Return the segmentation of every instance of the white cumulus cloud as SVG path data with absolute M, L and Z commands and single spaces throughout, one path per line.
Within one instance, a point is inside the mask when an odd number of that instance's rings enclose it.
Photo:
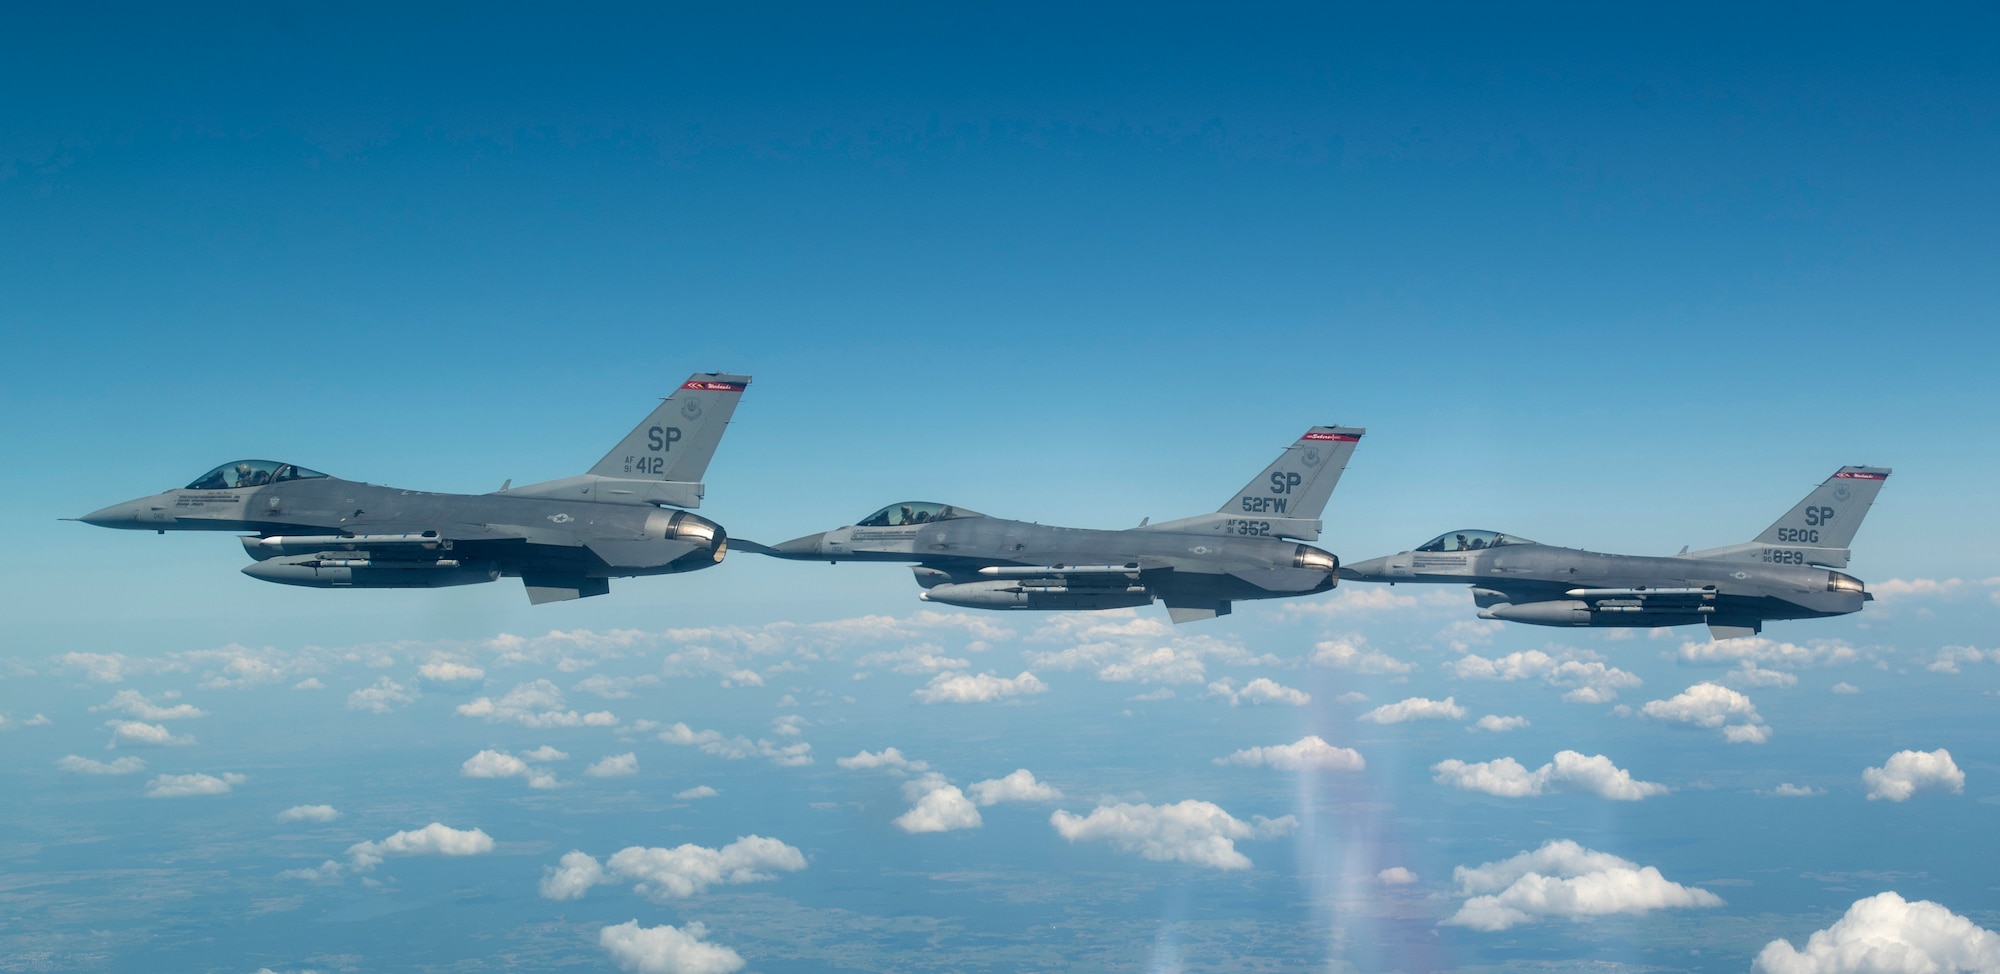
M 157 776 L 147 783 L 146 798 L 170 798 L 228 794 L 234 785 L 240 784 L 248 779 L 245 775 L 224 772 L 220 777 L 202 773 L 173 775 L 165 774 Z
M 1517 651 L 1494 659 L 1468 654 L 1450 665 L 1452 672 L 1461 679 L 1508 681 L 1538 679 L 1549 685 L 1568 689 L 1563 698 L 1569 702 L 1594 704 L 1615 700 L 1619 690 L 1637 687 L 1643 682 L 1635 674 L 1604 664 L 1596 654 L 1587 651 L 1563 650 L 1557 656 L 1540 650 Z
M 1635 780 L 1629 771 L 1619 768 L 1605 755 L 1586 756 L 1574 750 L 1563 750 L 1550 762 L 1531 772 L 1510 756 L 1486 762 L 1468 763 L 1453 758 L 1432 766 L 1437 783 L 1500 797 L 1524 797 L 1540 795 L 1549 790 L 1576 791 L 1614 800 L 1634 801 L 1669 792 L 1665 785 Z
M 1319 770 L 1359 771 L 1365 769 L 1365 760 L 1356 750 L 1332 745 L 1317 735 L 1308 735 L 1292 743 L 1241 749 L 1223 758 L 1215 758 L 1213 763 L 1253 767 L 1263 766 L 1286 771 Z
M 347 708 L 381 714 L 388 713 L 397 706 L 413 703 L 417 698 L 417 693 L 383 675 L 373 685 L 351 692 L 347 699 Z
M 1945 748 L 1929 752 L 1906 750 L 1894 753 L 1881 768 L 1869 767 L 1862 774 L 1870 800 L 1883 799 L 1893 802 L 1903 802 L 1920 790 L 1936 790 L 1962 794 L 1965 776 Z
M 678 800 L 695 800 L 719 796 L 720 791 L 710 786 L 700 785 L 675 793 L 673 797 Z
M 145 770 L 146 764 L 142 759 L 135 757 L 121 757 L 109 762 L 103 762 L 74 755 L 67 755 L 56 762 L 58 769 L 68 772 L 91 775 L 121 775 L 135 773 Z
M 461 772 L 462 777 L 491 779 L 520 777 L 526 779 L 531 788 L 544 789 L 556 787 L 557 781 L 553 775 L 544 770 L 531 767 L 526 761 L 509 753 L 490 749 L 481 751 L 462 763 Z
M 1702 682 L 1694 685 L 1672 698 L 1650 701 L 1641 708 L 1641 712 L 1651 718 L 1689 724 L 1704 728 L 1722 728 L 1725 739 L 1732 743 L 1763 743 L 1768 739 L 1769 733 L 1751 700 L 1742 693 L 1713 682 Z
M 1801 951 L 1786 940 L 1772 940 L 1756 957 L 1752 970 L 1769 974 L 1946 974 L 2000 971 L 2000 936 L 1932 901 L 1908 901 L 1895 892 L 1888 891 L 1854 902 L 1845 914 L 1829 928 L 1812 933 Z
M 1574 918 L 1611 914 L 1639 914 L 1659 909 L 1719 907 L 1724 902 L 1712 892 L 1668 881 L 1655 866 L 1643 867 L 1614 855 L 1589 850 L 1570 840 L 1557 840 L 1505 860 L 1454 869 L 1456 894 L 1466 898 L 1457 911 L 1442 923 L 1493 932 L 1548 918 Z
M 888 747 L 879 752 L 871 752 L 863 750 L 850 757 L 836 758 L 836 764 L 843 769 L 886 769 L 899 772 L 922 772 L 929 769 L 925 761 L 908 759 L 898 748 Z
M 1453 696 L 1440 701 L 1419 697 L 1412 697 L 1395 703 L 1381 706 L 1361 715 L 1358 720 L 1386 725 L 1417 720 L 1462 720 L 1467 714 L 1466 709 L 1456 704 Z
M 744 966 L 744 959 L 732 949 L 705 941 L 707 930 L 701 922 L 688 922 L 682 929 L 669 925 L 642 928 L 635 919 L 622 924 L 607 926 L 600 930 L 599 942 L 619 969 L 637 974 L 731 974 Z
M 1210 696 L 1226 699 L 1232 707 L 1243 705 L 1259 705 L 1271 703 L 1293 706 L 1304 706 L 1310 702 L 1311 696 L 1306 692 L 1282 685 L 1263 676 L 1251 680 L 1239 689 L 1235 685 L 1233 679 L 1228 678 L 1208 684 L 1207 690 Z
M 889 667 L 895 672 L 910 675 L 921 675 L 967 669 L 971 665 L 968 659 L 951 657 L 944 654 L 942 648 L 934 644 L 926 644 L 893 651 L 875 651 L 862 655 L 855 663 L 856 668 Z
M 419 667 L 418 674 L 421 679 L 434 682 L 482 681 L 485 677 L 485 670 L 480 667 L 448 660 L 440 660 L 423 664 Z
M 422 856 L 458 857 L 490 853 L 494 847 L 494 840 L 481 829 L 459 830 L 434 822 L 419 829 L 399 831 L 381 840 L 356 843 L 347 850 L 352 868 L 358 872 L 371 871 L 388 857 Z
M 162 725 L 126 720 L 113 719 L 105 722 L 105 726 L 110 727 L 114 735 L 107 746 L 114 747 L 121 745 L 156 746 L 187 746 L 196 742 L 192 735 L 175 735 Z
M 104 704 L 91 707 L 90 711 L 120 710 L 140 720 L 157 721 L 197 718 L 205 716 L 205 712 L 190 704 L 182 703 L 161 707 L 135 690 L 128 689 L 119 691 Z
M 1855 662 L 1860 656 L 1853 647 L 1838 639 L 1818 639 L 1805 644 L 1789 643 L 1761 636 L 1749 636 L 1720 640 L 1684 642 L 1679 653 L 1682 660 L 1692 663 L 1733 663 L 1746 662 L 1789 669 L 1828 665 L 1840 665 Z
M 1235 841 L 1273 838 L 1289 834 L 1298 824 L 1293 816 L 1270 819 L 1256 815 L 1251 822 L 1243 822 L 1213 803 L 1191 799 L 1168 805 L 1128 804 L 1099 805 L 1084 817 L 1060 809 L 1051 815 L 1051 825 L 1067 841 L 1105 841 L 1121 851 L 1131 852 L 1153 861 L 1177 861 L 1224 870 L 1249 869 L 1253 863 L 1234 847 Z
M 1384 869 L 1377 873 L 1377 880 L 1384 885 L 1398 886 L 1416 884 L 1420 878 L 1412 871 L 1405 867 L 1398 866 Z
M 1496 733 L 1508 732 L 1530 726 L 1530 719 L 1524 716 L 1504 716 L 1490 714 L 1482 717 L 1471 726 L 1467 728 L 1468 731 L 1479 730 Z
M 1358 635 L 1345 635 L 1317 643 L 1309 659 L 1312 665 L 1340 669 L 1365 675 L 1400 675 L 1409 673 L 1415 668 L 1413 664 L 1398 660 L 1369 646 L 1365 638 Z
M 976 807 L 960 788 L 951 784 L 940 774 L 933 772 L 903 784 L 904 797 L 914 803 L 907 812 L 892 821 L 898 828 L 911 834 L 951 831 L 981 827 L 983 820 Z
M 293 822 L 306 821 L 323 823 L 335 820 L 339 813 L 333 806 L 324 804 L 316 805 L 297 805 L 277 813 L 276 820 L 282 822 Z
M 990 672 L 975 675 L 966 673 L 939 673 L 926 686 L 913 692 L 912 696 L 923 703 L 978 703 L 1046 692 L 1047 686 L 1031 672 L 1025 671 L 1012 678 L 1002 678 Z
M 754 742 L 740 736 L 730 737 L 712 729 L 696 731 L 684 723 L 677 722 L 657 734 L 658 739 L 665 743 L 695 747 L 704 753 L 731 760 L 740 760 L 761 756 L 782 767 L 806 766 L 815 762 L 810 754 L 811 745 L 804 741 L 783 746 L 762 738 Z
M 548 679 L 538 679 L 532 682 L 519 684 L 500 698 L 481 696 L 455 709 L 462 716 L 481 718 L 491 722 L 508 722 L 535 729 L 588 726 L 615 726 L 618 722 L 616 716 L 607 711 L 581 713 L 567 708 L 564 693 Z
M 1038 781 L 1028 769 L 1022 767 L 1000 778 L 984 780 L 971 784 L 967 790 L 975 803 L 983 807 L 1008 802 L 1037 802 L 1060 800 L 1063 796 L 1060 791 L 1047 783 Z
M 619 777 L 636 775 L 638 771 L 638 763 L 635 752 L 628 752 L 623 754 L 607 756 L 588 766 L 584 772 L 587 776 L 598 777 Z
M 1960 674 L 1960 664 L 1988 662 L 2000 663 L 2000 649 L 1985 652 L 1973 646 L 1961 645 L 1944 646 L 1926 666 L 1927 671 L 1951 674 Z
M 538 889 L 543 897 L 558 900 L 580 899 L 592 886 L 631 882 L 636 893 L 658 900 L 683 899 L 702 893 L 712 886 L 734 885 L 773 880 L 778 872 L 796 872 L 807 867 L 802 851 L 773 838 L 749 834 L 717 849 L 689 843 L 674 848 L 633 846 L 617 851 L 602 865 L 585 852 L 573 851 L 563 856 L 558 866 L 547 869 Z

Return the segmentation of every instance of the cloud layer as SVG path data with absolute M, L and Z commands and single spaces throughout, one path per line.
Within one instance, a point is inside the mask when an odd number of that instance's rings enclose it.
M 1756 957 L 1753 970 L 1767 974 L 1932 974 L 2000 971 L 2000 936 L 1930 900 L 1910 902 L 1891 890 L 1854 902 L 1843 916 L 1829 928 L 1812 933 L 1802 951 L 1785 940 L 1772 940 Z
M 600 929 L 599 942 L 619 969 L 640 974 L 730 974 L 744 967 L 745 961 L 732 949 L 706 942 L 707 930 L 701 922 L 689 922 L 682 928 L 667 925 L 640 927 L 636 919 Z
M 1362 721 L 1387 725 L 1419 720 L 1462 720 L 1468 712 L 1456 703 L 1454 697 L 1448 697 L 1441 701 L 1420 697 L 1411 697 L 1398 702 L 1378 707 L 1361 715 L 1358 719 Z
M 1713 682 L 1704 682 L 1693 685 L 1671 699 L 1649 701 L 1640 710 L 1647 717 L 1705 728 L 1721 728 L 1725 739 L 1731 743 L 1763 743 L 1769 739 L 1769 731 L 1750 699 L 1742 693 Z
M 1274 819 L 1255 816 L 1251 822 L 1240 821 L 1210 801 L 1186 800 L 1171 805 L 1127 804 L 1099 805 L 1084 817 L 1060 809 L 1051 815 L 1051 824 L 1062 837 L 1071 842 L 1103 841 L 1122 851 L 1136 853 L 1150 861 L 1176 861 L 1225 870 L 1249 869 L 1253 863 L 1233 846 L 1236 840 L 1265 839 L 1288 835 L 1298 824 L 1292 815 Z
M 1616 767 L 1605 755 L 1586 756 L 1574 750 L 1563 750 L 1550 762 L 1531 772 L 1510 756 L 1486 762 L 1471 763 L 1450 759 L 1432 766 L 1435 781 L 1462 789 L 1502 797 L 1524 797 L 1541 795 L 1548 790 L 1564 790 L 1580 792 L 1614 800 L 1634 801 L 1669 792 L 1665 785 L 1635 780 L 1629 771 Z
M 1213 763 L 1253 767 L 1268 767 L 1285 771 L 1318 770 L 1357 771 L 1365 769 L 1366 762 L 1357 751 L 1332 745 L 1316 735 L 1309 735 L 1289 744 L 1255 747 L 1239 750 L 1223 758 L 1216 758 Z
M 1570 840 L 1557 840 L 1505 860 L 1453 870 L 1457 894 L 1466 898 L 1459 909 L 1442 923 L 1486 931 L 1498 931 L 1548 918 L 1574 918 L 1611 914 L 1639 914 L 1660 909 L 1719 907 L 1724 904 L 1721 898 L 1707 891 L 1667 881 L 1655 867 L 1643 867 L 1613 855 L 1589 850 Z
M 603 865 L 586 853 L 574 850 L 561 857 L 558 865 L 547 870 L 539 886 L 540 895 L 551 900 L 580 899 L 594 885 L 631 882 L 636 893 L 661 901 L 691 897 L 717 885 L 736 885 L 775 879 L 778 872 L 794 872 L 807 868 L 803 852 L 776 839 L 750 834 L 718 849 L 689 844 L 671 848 L 632 846 L 616 852 Z
M 1862 774 L 1869 800 L 1906 801 L 1918 790 L 1936 790 L 1962 794 L 1965 776 L 1946 749 L 1928 752 L 1905 750 L 1892 755 L 1882 767 L 1869 767 Z

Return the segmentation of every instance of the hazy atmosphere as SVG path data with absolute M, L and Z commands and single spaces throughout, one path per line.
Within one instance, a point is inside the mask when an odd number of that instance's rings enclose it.
M 1981 515 L 1995 500 L 2000 102 L 1985 8 L 1051 7 L 107 7 L 0 13 L 0 497 L 10 549 L 0 586 L 0 971 L 1197 971 L 1672 970 L 1798 972 L 1999 970 L 2000 568 Z M 702 572 L 612 580 L 610 595 L 530 606 L 518 580 L 435 590 L 325 591 L 260 583 L 230 533 L 116 531 L 60 520 L 186 484 L 221 462 L 266 457 L 377 485 L 474 494 L 582 473 L 696 370 L 754 375 L 707 473 L 700 515 L 765 545 L 852 523 L 885 504 L 921 499 L 1041 523 L 1113 529 L 1209 512 L 1314 424 L 1366 427 L 1314 543 L 1353 564 L 1471 527 L 1598 551 L 1659 555 L 1748 541 L 1844 463 L 1894 467 L 1845 567 L 1875 595 L 1862 612 L 1715 642 L 1706 628 L 1560 629 L 1481 620 L 1465 586 L 1352 583 L 1176 627 L 1162 608 L 1004 613 L 926 603 L 903 566 L 785 562 L 738 549 Z

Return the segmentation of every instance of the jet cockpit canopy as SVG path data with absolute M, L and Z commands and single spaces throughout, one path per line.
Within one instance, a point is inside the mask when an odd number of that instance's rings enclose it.
M 1527 539 L 1485 530 L 1464 529 L 1443 534 L 1414 550 L 1420 552 L 1455 552 L 1479 550 L 1510 545 L 1537 544 Z
M 252 487 L 303 479 L 326 478 L 327 474 L 292 464 L 263 460 L 238 460 L 218 466 L 187 485 L 186 490 L 210 490 Z
M 963 518 L 982 517 L 986 515 L 960 507 L 944 504 L 911 501 L 892 504 L 857 522 L 856 527 L 891 527 L 912 525 Z

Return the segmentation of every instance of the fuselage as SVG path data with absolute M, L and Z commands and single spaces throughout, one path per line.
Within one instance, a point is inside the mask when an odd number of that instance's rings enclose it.
M 1330 553 L 1292 541 L 1227 533 L 1213 526 L 1197 531 L 1150 528 L 1111 530 L 1060 527 L 974 514 L 944 505 L 913 504 L 902 508 L 941 509 L 949 515 L 935 520 L 870 525 L 868 520 L 902 521 L 901 517 L 875 518 L 775 545 L 769 552 L 780 557 L 829 561 L 873 561 L 911 564 L 928 600 L 982 608 L 1074 609 L 1146 605 L 1158 598 L 1173 605 L 1216 605 L 1238 600 L 1282 597 L 1324 591 L 1336 585 L 1338 562 Z M 1239 521 L 1230 531 L 1254 532 L 1255 522 Z
M 1870 598 L 1861 582 L 1843 573 L 1805 565 L 1770 564 L 1680 556 L 1641 556 L 1609 554 L 1515 540 L 1477 550 L 1411 551 L 1345 566 L 1340 573 L 1350 581 L 1400 583 L 1469 584 L 1484 617 L 1546 625 L 1651 626 L 1827 617 L 1855 612 Z
M 722 529 L 693 515 L 649 506 L 500 493 L 469 495 L 408 490 L 321 476 L 253 486 L 176 489 L 105 508 L 79 519 L 98 526 L 136 530 L 248 532 L 243 546 L 256 561 L 245 573 L 270 581 L 343 587 L 337 582 L 314 581 L 346 577 L 355 587 L 421 587 L 489 580 L 499 576 L 550 574 L 602 578 L 673 573 L 710 567 L 727 551 Z

